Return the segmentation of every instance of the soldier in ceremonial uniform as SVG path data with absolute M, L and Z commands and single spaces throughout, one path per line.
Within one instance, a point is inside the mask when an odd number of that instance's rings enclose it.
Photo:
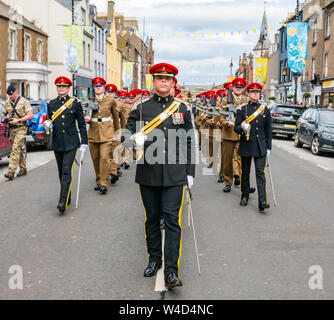
M 8 168 L 8 172 L 4 176 L 9 180 L 13 180 L 15 176 L 15 172 L 19 166 L 20 170 L 16 177 L 21 177 L 27 175 L 26 159 L 23 150 L 23 145 L 26 137 L 27 129 L 27 121 L 33 118 L 33 112 L 30 104 L 28 100 L 23 97 L 20 97 L 16 88 L 11 84 L 7 89 L 7 93 L 9 97 L 4 106 L 1 116 L 2 121 L 8 114 L 9 118 L 7 120 L 7 125 L 9 125 L 10 141 L 12 145 L 12 150 L 10 155 L 10 159 Z
M 71 202 L 71 189 L 73 177 L 73 168 L 78 148 L 80 151 L 80 161 L 82 161 L 88 147 L 88 142 L 86 126 L 82 105 L 80 101 L 69 96 L 70 89 L 72 85 L 72 81 L 66 77 L 61 76 L 54 81 L 57 88 L 58 97 L 48 103 L 47 111 L 49 120 L 44 123 L 46 131 L 52 129 L 52 144 L 56 159 L 61 187 L 59 201 L 57 208 L 62 215 Z M 80 131 L 80 139 L 77 128 L 76 122 Z
M 250 173 L 252 158 L 254 158 L 256 174 L 256 179 L 258 191 L 258 205 L 261 212 L 270 207 L 267 201 L 265 172 L 266 158 L 270 155 L 270 151 L 272 147 L 272 121 L 270 111 L 266 105 L 258 102 L 261 95 L 262 85 L 257 83 L 252 83 L 247 86 L 247 90 L 249 99 L 249 103 L 245 105 L 238 111 L 234 130 L 236 133 L 241 135 L 241 139 L 238 153 L 241 157 L 242 172 L 241 179 L 241 206 L 246 206 L 249 200 L 250 186 L 250 181 L 249 177 Z
M 234 176 L 236 186 L 240 185 L 240 174 L 241 167 L 240 158 L 237 152 L 239 148 L 240 140 L 240 136 L 234 132 L 234 127 L 235 123 L 227 120 L 225 115 L 221 115 L 218 120 L 222 125 L 222 135 L 224 151 L 223 156 L 224 167 L 223 172 L 225 184 L 223 191 L 227 193 L 231 191 L 231 187 L 233 183 L 233 178 Z M 239 108 L 248 102 L 248 98 L 244 94 L 245 89 L 246 85 L 246 81 L 241 78 L 237 78 L 232 81 L 231 87 L 232 86 L 233 105 Z M 222 102 L 221 106 L 223 110 L 228 103 L 227 97 L 225 97 Z
M 100 192 L 102 194 L 106 194 L 108 189 L 108 179 L 110 171 L 110 154 L 112 146 L 112 142 L 115 131 L 119 130 L 120 127 L 116 109 L 117 107 L 115 99 L 113 97 L 105 95 L 105 88 L 106 82 L 102 77 L 97 77 L 91 80 L 94 89 L 95 95 L 94 101 L 96 106 L 92 113 L 91 117 L 85 117 L 86 122 L 89 123 L 88 137 L 90 153 L 93 163 L 96 176 L 96 185 L 95 190 Z
M 119 144 L 119 138 L 115 135 L 115 131 L 114 122 L 112 122 L 113 130 L 114 128 L 114 133 L 112 137 L 112 145 L 110 153 L 110 181 L 113 186 L 119 179 L 117 172 L 118 167 L 119 157 L 117 157 L 118 153 L 114 154 L 114 152 L 116 148 Z M 120 112 L 122 108 L 122 103 L 119 99 L 115 98 L 117 93 L 120 97 L 120 93 L 117 89 L 116 85 L 112 84 L 108 84 L 105 86 L 106 94 L 106 95 L 111 97 L 115 99 L 116 101 L 116 106 L 117 104 L 116 110 L 118 121 L 120 127 L 123 120 L 123 116 Z
M 168 288 L 182 285 L 179 275 L 179 265 L 181 253 L 181 241 L 182 237 L 181 222 L 181 217 L 184 198 L 185 186 L 192 186 L 195 173 L 195 164 L 192 164 L 192 159 L 195 163 L 195 143 L 190 110 L 180 101 L 169 95 L 174 84 L 174 77 L 178 72 L 177 68 L 169 64 L 161 63 L 151 67 L 150 72 L 153 76 L 153 83 L 155 90 L 154 96 L 136 104 L 131 111 L 126 128 L 134 135 L 134 139 L 137 145 L 144 143 L 144 155 L 141 162 L 137 164 L 136 181 L 139 185 L 146 217 L 145 222 L 146 239 L 149 257 L 149 263 L 144 272 L 145 277 L 152 277 L 162 265 L 162 241 L 160 227 L 160 218 L 163 214 L 165 219 L 164 271 L 165 283 Z M 146 131 L 142 134 L 136 133 L 136 123 L 141 120 L 152 129 L 156 127 L 164 137 L 163 142 L 156 145 L 157 154 L 161 154 L 160 161 L 154 163 L 150 150 L 155 137 Z M 179 133 L 185 133 L 175 147 L 172 147 L 168 140 L 175 140 L 175 130 Z M 151 121 L 154 119 L 161 119 L 157 122 Z

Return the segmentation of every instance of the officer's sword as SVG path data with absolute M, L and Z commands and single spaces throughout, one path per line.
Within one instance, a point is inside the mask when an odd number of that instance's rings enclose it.
M 271 182 L 271 187 L 273 198 L 275 208 L 276 207 L 277 207 L 276 197 L 275 194 L 273 181 L 272 176 L 270 163 L 268 155 L 267 157 L 267 165 L 269 173 L 270 180 Z
M 82 161 L 80 161 L 79 169 L 78 182 L 77 192 L 76 205 L 76 209 L 78 208 L 79 194 L 80 187 L 81 173 L 82 165 Z
M 190 190 L 189 186 L 186 186 L 187 194 L 188 207 L 189 219 L 191 220 L 192 230 L 194 242 L 196 256 L 198 269 L 198 274 L 201 274 L 200 267 L 199 257 L 198 252 L 197 244 L 195 231 L 193 219 L 192 209 L 191 204 L 191 200 L 193 199 L 192 194 Z

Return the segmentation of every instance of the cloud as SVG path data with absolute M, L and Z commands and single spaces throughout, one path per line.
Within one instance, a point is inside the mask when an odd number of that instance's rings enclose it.
M 225 81 L 230 72 L 229 66 L 231 59 L 237 64 L 243 52 L 250 52 L 255 46 L 259 38 L 259 33 L 253 34 L 252 29 L 260 30 L 264 9 L 263 0 L 128 0 L 116 1 L 115 12 L 120 12 L 129 17 L 137 17 L 140 27 L 139 31 L 143 34 L 144 16 L 145 18 L 145 34 L 154 38 L 155 62 L 164 61 L 175 64 L 180 70 L 179 77 L 190 83 L 202 83 L 199 81 L 206 81 L 202 84 Z M 290 0 L 267 0 L 266 10 L 272 38 L 287 14 L 295 10 L 295 2 Z M 99 11 L 106 11 L 106 0 L 91 0 L 97 7 Z M 220 68 L 200 67 L 195 68 L 194 66 L 204 65 L 211 60 L 212 64 L 219 62 Z M 239 30 L 243 32 L 239 35 Z M 244 32 L 248 30 L 248 35 Z M 225 37 L 222 32 L 226 32 Z

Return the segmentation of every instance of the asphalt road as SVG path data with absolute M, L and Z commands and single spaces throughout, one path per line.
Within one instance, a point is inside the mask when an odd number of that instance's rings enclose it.
M 334 299 L 334 293 L 334 199 L 334 173 L 298 156 L 309 150 L 299 150 L 297 155 L 285 149 L 291 143 L 282 139 L 275 139 L 271 162 L 278 203 L 277 209 L 273 206 L 267 214 L 258 213 L 257 196 L 253 195 L 248 206 L 244 208 L 240 207 L 240 190 L 234 187 L 232 193 L 225 195 L 215 176 L 202 175 L 203 167 L 199 164 L 193 189 L 194 199 L 192 204 L 202 273 L 198 276 L 192 234 L 187 225 L 187 206 L 185 202 L 182 219 L 183 240 L 180 276 L 185 287 L 167 291 L 166 299 Z M 0 182 L 0 299 L 160 299 L 160 293 L 156 291 L 156 278 L 143 278 L 143 271 L 147 264 L 144 229 L 144 215 L 137 186 L 134 182 L 134 165 L 107 195 L 103 196 L 93 191 L 95 185 L 92 164 L 89 158 L 83 170 L 79 209 L 75 209 L 76 183 L 78 168 L 74 170 L 72 205 L 65 216 L 59 217 L 56 208 L 59 190 L 56 163 L 52 161 L 29 172 L 28 176 L 9 182 Z M 11 276 L 8 269 L 14 265 L 21 266 L 23 271 L 23 290 L 9 290 L 8 282 Z M 313 290 L 309 289 L 309 268 L 314 265 L 321 266 L 323 273 L 323 290 Z M 334 161 L 331 156 L 321 157 L 332 166 Z

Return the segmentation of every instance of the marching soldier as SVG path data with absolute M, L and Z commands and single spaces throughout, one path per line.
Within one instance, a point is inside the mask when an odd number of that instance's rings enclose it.
M 108 189 L 108 178 L 110 170 L 110 154 L 112 146 L 112 142 L 115 130 L 119 130 L 120 126 L 116 110 L 117 107 L 115 99 L 109 96 L 105 95 L 105 88 L 106 82 L 102 77 L 97 77 L 91 80 L 95 94 L 95 107 L 92 113 L 91 117 L 87 116 L 85 117 L 85 121 L 90 124 L 89 126 L 88 135 L 89 147 L 91 156 L 93 163 L 96 176 L 96 185 L 95 190 L 100 192 L 102 194 L 106 194 Z
M 166 287 L 183 286 L 179 276 L 179 265 L 181 253 L 181 218 L 185 189 L 185 185 L 192 186 L 195 173 L 195 164 L 191 164 L 191 159 L 195 160 L 193 128 L 190 111 L 182 102 L 172 97 L 170 93 L 174 83 L 174 77 L 178 72 L 177 68 L 169 64 L 161 63 L 151 67 L 150 72 L 153 76 L 153 84 L 156 92 L 153 97 L 135 105 L 130 114 L 126 128 L 133 134 L 136 132 L 136 123 L 142 119 L 145 125 L 141 132 L 133 137 L 137 145 L 144 143 L 144 158 L 142 162 L 137 164 L 136 181 L 139 185 L 146 216 L 145 223 L 146 238 L 149 257 L 149 263 L 144 272 L 145 277 L 152 277 L 162 265 L 162 241 L 160 227 L 160 215 L 163 214 L 165 218 L 165 239 L 164 254 L 165 268 L 164 273 Z M 155 128 L 161 130 L 164 136 L 164 143 L 158 146 L 164 148 L 156 151 L 162 155 L 159 163 L 154 162 L 149 155 L 146 156 L 145 151 L 152 145 L 154 137 L 148 133 Z M 173 149 L 168 142 L 175 134 L 175 130 L 186 133 Z M 175 158 L 177 154 L 186 156 L 183 162 L 179 157 Z M 169 163 L 172 157 L 173 164 Z
M 119 160 L 119 158 L 114 153 L 116 148 L 119 144 L 119 140 L 115 135 L 115 129 L 114 122 L 112 122 L 113 130 L 114 133 L 112 137 L 112 145 L 110 153 L 110 181 L 113 186 L 119 179 L 119 177 L 117 173 L 117 164 Z M 122 104 L 120 100 L 116 99 L 116 93 L 118 93 L 118 91 L 116 85 L 112 84 L 108 84 L 105 86 L 106 94 L 106 95 L 111 97 L 115 99 L 117 107 L 116 110 L 118 121 L 118 123 L 122 122 L 120 111 L 122 107 Z M 115 158 L 113 157 L 116 156 Z
M 69 96 L 70 88 L 72 85 L 72 81 L 66 77 L 61 76 L 54 81 L 57 88 L 58 97 L 48 103 L 47 112 L 48 110 L 48 119 L 43 125 L 47 132 L 52 128 L 52 144 L 56 159 L 61 187 L 59 201 L 57 208 L 62 215 L 71 202 L 71 189 L 73 177 L 73 168 L 78 148 L 80 151 L 80 162 L 82 161 L 88 147 L 88 142 L 86 126 L 82 105 L 80 101 Z M 77 128 L 76 122 L 80 131 L 80 139 Z
M 1 117 L 2 121 L 5 121 L 10 127 L 10 136 L 9 136 L 12 147 L 8 169 L 8 173 L 4 175 L 7 179 L 12 180 L 14 179 L 16 170 L 19 166 L 20 170 L 18 174 L 17 177 L 25 176 L 27 173 L 26 161 L 25 156 L 23 150 L 23 145 L 26 137 L 27 129 L 27 121 L 33 118 L 33 112 L 30 104 L 28 100 L 23 97 L 20 97 L 17 90 L 14 85 L 10 85 L 7 89 L 7 93 L 9 97 L 4 106 Z M 5 120 L 6 115 L 9 115 L 9 119 Z
M 234 182 L 236 186 L 240 186 L 240 171 L 241 169 L 240 158 L 237 153 L 239 148 L 240 140 L 240 136 L 234 131 L 234 127 L 235 123 L 226 119 L 226 116 L 222 115 L 219 117 L 219 121 L 222 125 L 222 135 L 224 150 L 223 157 L 224 167 L 223 171 L 225 184 L 223 191 L 227 193 L 231 192 L 231 187 L 233 183 L 233 176 L 235 180 Z M 246 82 L 243 78 L 237 78 L 233 80 L 231 85 L 232 87 L 233 105 L 239 107 L 243 105 L 248 102 L 248 98 L 244 94 Z M 222 102 L 223 109 L 228 103 L 227 97 L 225 97 Z
M 240 146 L 238 152 L 241 157 L 242 172 L 241 179 L 241 206 L 246 206 L 249 200 L 250 186 L 250 180 L 249 178 L 252 158 L 254 158 L 256 173 L 256 179 L 258 191 L 258 201 L 260 212 L 271 207 L 267 202 L 265 170 L 266 158 L 270 155 L 270 151 L 272 147 L 272 123 L 270 111 L 266 105 L 258 102 L 261 95 L 262 85 L 257 83 L 252 83 L 247 86 L 247 91 L 250 102 L 238 110 L 234 131 L 241 136 Z

